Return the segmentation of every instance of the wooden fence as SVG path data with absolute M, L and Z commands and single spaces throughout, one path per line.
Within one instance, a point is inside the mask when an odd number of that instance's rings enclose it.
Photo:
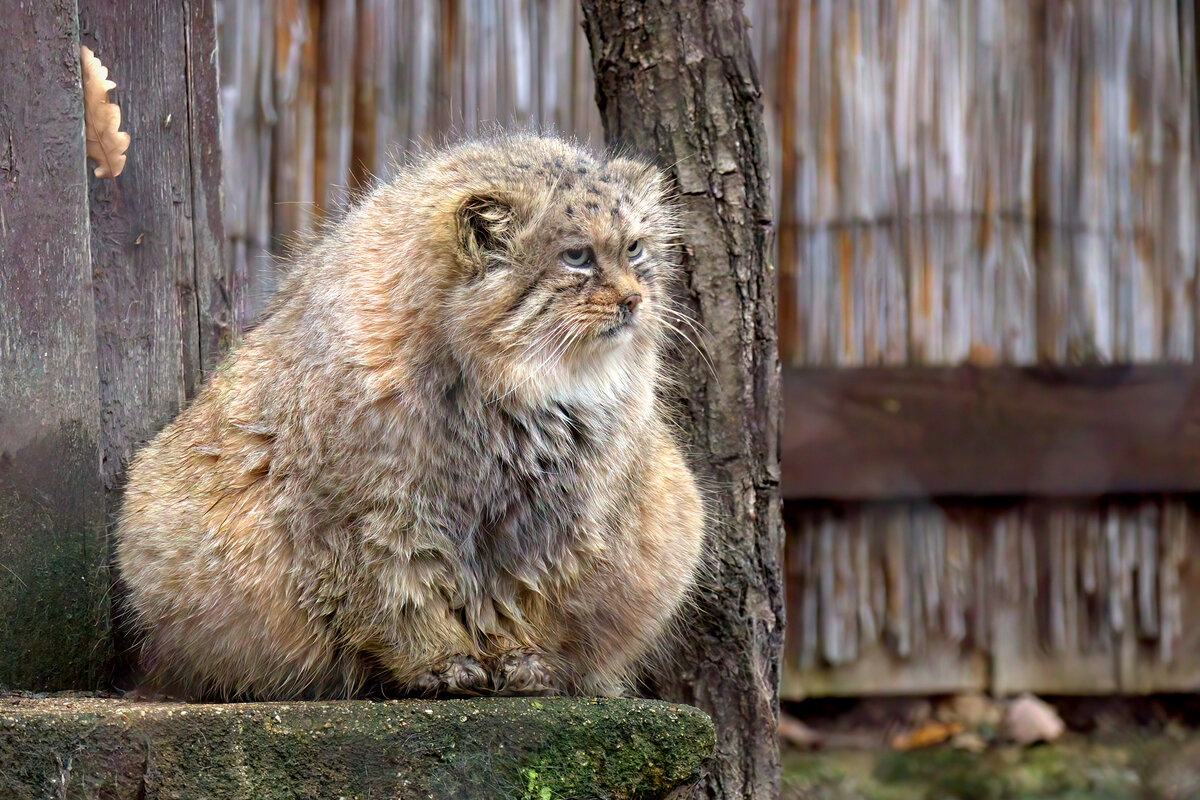
M 227 258 L 235 273 L 247 275 L 247 315 L 255 316 L 276 284 L 271 255 L 313 232 L 325 214 L 342 209 L 353 192 L 368 186 L 374 176 L 387 176 L 391 164 L 413 148 L 472 133 L 489 124 L 536 125 L 578 135 L 600 147 L 603 140 L 580 9 L 574 0 L 420 0 L 398 3 L 391 0 L 217 0 L 220 29 Z
M 1196 417 L 1198 120 L 1196 18 L 1192 2 L 1170 0 L 748 0 L 774 152 L 783 340 L 789 365 L 783 484 L 788 501 L 789 626 L 785 695 L 956 691 L 974 689 L 1086 692 L 1189 690 L 1200 686 L 1200 632 L 1183 622 L 1200 612 L 1200 580 L 1190 565 L 1200 552 Z M 588 57 L 572 0 L 275 0 L 236 0 L 124 10 L 91 0 L 47 0 L 0 20 L 0 36 L 38 46 L 0 50 L 0 96 L 26 98 L 0 107 L 0 607 L 21 611 L 0 616 L 0 683 L 47 687 L 96 684 L 108 657 L 103 531 L 128 454 L 172 415 L 274 287 L 272 256 L 308 234 L 408 146 L 497 121 L 551 125 L 600 143 Z M 110 64 L 133 143 L 126 172 L 115 184 L 83 174 L 76 53 L 80 39 Z M 218 138 L 225 153 L 224 216 L 220 214 Z M 221 116 L 216 111 L 216 51 L 220 57 Z
M 1200 687 L 1200 636 L 1183 622 L 1200 611 L 1200 578 L 1188 567 L 1200 544 L 1197 511 L 1182 493 L 1200 490 L 1195 437 L 1200 370 L 1196 370 L 1197 47 L 1194 5 L 1167 0 L 1096 2 L 820 2 L 789 4 L 763 61 L 795 63 L 772 84 L 782 118 L 780 262 L 783 330 L 791 365 L 824 368 L 791 376 L 784 494 L 790 495 L 788 693 L 801 694 L 988 689 L 1054 692 L 1188 691 Z

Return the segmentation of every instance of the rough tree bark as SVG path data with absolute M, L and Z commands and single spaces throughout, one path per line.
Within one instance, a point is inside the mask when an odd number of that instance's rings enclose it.
M 707 330 L 711 369 L 697 352 L 680 351 L 683 380 L 680 400 L 713 514 L 711 578 L 703 585 L 690 631 L 670 670 L 657 677 L 652 688 L 662 696 L 698 705 L 712 716 L 717 729 L 716 759 L 705 785 L 709 798 L 768 798 L 778 794 L 777 728 L 779 657 L 784 626 L 779 554 L 782 535 L 779 493 L 779 379 L 776 325 L 776 279 L 769 255 L 772 230 L 766 166 L 768 162 L 758 78 L 753 64 L 741 3 L 737 0 L 583 0 L 585 28 L 591 45 L 599 105 L 608 141 L 656 156 L 674 175 L 684 216 L 684 284 L 680 296 Z

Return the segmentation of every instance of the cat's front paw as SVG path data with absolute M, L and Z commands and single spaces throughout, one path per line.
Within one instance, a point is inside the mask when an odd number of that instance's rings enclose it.
M 544 655 L 536 650 L 524 649 L 511 651 L 496 658 L 492 665 L 492 682 L 495 693 L 503 695 L 556 695 L 564 693 L 555 679 L 554 672 L 546 660 Z
M 470 696 L 490 694 L 490 684 L 488 672 L 482 664 L 472 657 L 463 655 L 451 658 L 438 668 L 425 672 L 414 679 L 410 685 L 414 692 L 426 697 L 451 696 Z

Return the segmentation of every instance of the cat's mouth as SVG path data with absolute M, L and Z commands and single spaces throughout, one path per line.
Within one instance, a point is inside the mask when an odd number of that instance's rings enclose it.
M 598 338 L 604 338 L 609 339 L 619 337 L 624 333 L 633 330 L 638 314 L 630 307 L 624 304 L 618 308 L 616 316 L 608 326 L 604 328 L 597 334 Z
M 597 338 L 610 339 L 614 339 L 627 332 L 631 332 L 634 325 L 634 317 L 630 315 L 618 319 L 608 327 L 600 331 Z

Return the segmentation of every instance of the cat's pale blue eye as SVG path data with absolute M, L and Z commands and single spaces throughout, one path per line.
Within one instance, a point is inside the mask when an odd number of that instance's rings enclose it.
M 593 256 L 591 248 L 573 248 L 563 251 L 561 257 L 564 263 L 568 266 L 574 268 L 589 268 L 593 261 Z
M 634 261 L 640 258 L 644 253 L 644 249 L 640 240 L 634 240 L 626 247 L 626 256 L 630 261 Z

